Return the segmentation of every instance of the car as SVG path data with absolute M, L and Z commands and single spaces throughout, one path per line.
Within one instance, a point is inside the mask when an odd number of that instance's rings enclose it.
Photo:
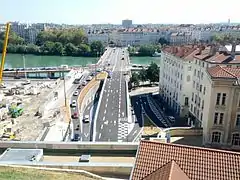
M 110 66 L 110 63 L 108 63 L 108 66 Z
M 124 60 L 124 58 L 123 56 L 121 60 Z
M 78 96 L 79 94 L 78 90 L 77 92 L 76 90 L 73 94 L 73 96 Z
M 87 84 L 87 81 L 85 81 L 81 84 L 84 86 L 88 85 Z
M 76 107 L 77 105 L 77 104 L 76 100 L 72 100 L 71 107 Z
M 74 112 L 72 115 L 73 120 L 74 119 L 78 119 L 79 117 L 77 112 Z
M 82 86 L 80 84 L 77 88 L 77 89 L 81 89 Z
M 75 79 L 73 83 L 75 84 L 79 84 L 80 83 L 80 79 Z
M 92 79 L 91 75 L 90 77 L 89 75 L 86 80 L 89 81 L 93 80 Z
M 85 123 L 89 123 L 89 115 L 85 115 L 83 119 L 84 124 Z
M 78 134 L 74 134 L 74 139 L 73 137 L 72 141 L 79 141 L 80 139 L 80 135 Z
M 22 85 L 27 85 L 31 84 L 31 81 L 29 80 L 27 80 L 23 82 Z

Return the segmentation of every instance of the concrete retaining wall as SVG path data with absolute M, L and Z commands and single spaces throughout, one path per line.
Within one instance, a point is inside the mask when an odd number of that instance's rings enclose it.
M 129 150 L 129 151 L 133 150 L 137 150 L 138 146 L 138 143 L 128 143 L 120 142 L 122 143 L 114 142 L 66 142 L 52 142 L 34 141 L 1 141 L 0 144 L 0 148 L 25 148 L 32 149 L 30 148 L 36 149 L 34 148 L 47 149 L 56 149 L 56 150 L 61 149 L 65 149 L 72 150 L 70 149 L 85 150 Z

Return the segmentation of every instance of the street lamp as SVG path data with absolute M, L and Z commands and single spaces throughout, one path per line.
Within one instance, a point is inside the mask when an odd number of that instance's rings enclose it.
M 64 73 L 65 67 L 62 67 L 62 73 L 64 85 L 64 95 L 65 107 L 67 107 L 67 101 L 66 94 L 66 90 L 65 77 Z

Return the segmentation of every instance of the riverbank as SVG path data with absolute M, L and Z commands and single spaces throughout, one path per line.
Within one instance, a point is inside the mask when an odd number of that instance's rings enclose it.
M 52 67 L 59 66 L 65 64 L 70 66 L 79 65 L 83 66 L 84 67 L 88 65 L 89 64 L 93 64 L 97 62 L 99 60 L 95 57 L 81 57 L 61 56 L 47 56 L 25 55 L 25 67 Z M 23 58 L 21 54 L 13 54 L 7 53 L 4 68 L 20 68 L 24 67 L 24 65 Z M 130 57 L 130 62 L 133 64 L 142 64 L 144 65 L 152 63 L 150 62 L 155 62 L 156 64 L 160 64 L 160 57 Z

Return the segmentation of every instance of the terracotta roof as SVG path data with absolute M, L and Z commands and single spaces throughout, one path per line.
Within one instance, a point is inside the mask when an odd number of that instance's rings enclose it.
M 176 163 L 175 161 L 171 161 L 165 165 L 157 170 L 151 174 L 142 179 L 144 180 L 176 180 L 190 180 L 189 178 L 181 169 Z
M 212 149 L 195 147 L 165 143 L 150 141 L 144 141 L 146 140 L 140 142 L 140 143 L 136 160 L 135 165 L 132 172 L 132 180 L 140 180 L 146 177 L 173 160 L 174 160 L 185 174 L 192 180 L 240 180 L 240 153 Z
M 236 67 L 222 67 L 218 65 L 218 66 L 211 67 L 207 69 L 207 71 L 211 77 L 216 78 L 234 78 L 232 79 L 240 78 L 240 68 Z
M 192 55 L 191 56 L 192 58 L 195 54 L 196 53 L 197 53 L 196 48 L 195 46 L 191 46 L 187 45 L 188 46 L 184 45 L 186 46 L 168 46 L 163 49 L 163 51 L 171 54 L 178 57 L 185 59 L 185 57 L 189 56 L 191 53 Z M 188 57 L 187 60 L 194 60 L 193 59 L 193 58 L 191 59 Z M 192 54 L 193 52 L 194 54 Z

